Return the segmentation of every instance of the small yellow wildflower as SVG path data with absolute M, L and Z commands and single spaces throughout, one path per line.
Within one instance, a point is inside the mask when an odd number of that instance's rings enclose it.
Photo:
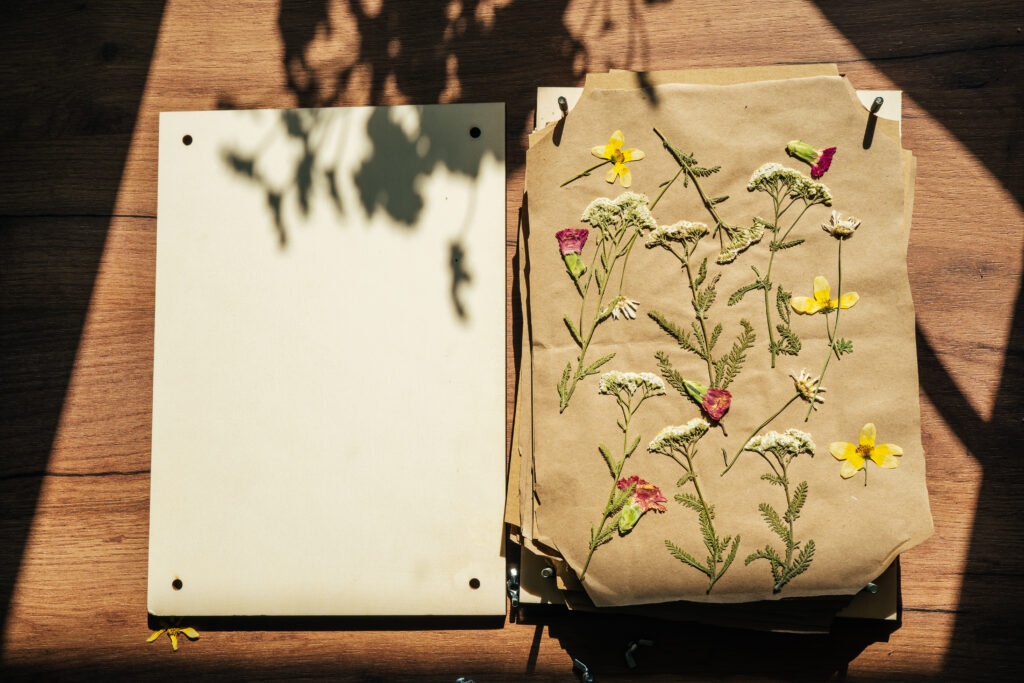
M 830 299 L 830 286 L 825 276 L 817 276 L 814 280 L 813 298 L 805 297 L 792 297 L 791 304 L 794 311 L 803 314 L 813 314 L 823 310 L 828 311 L 835 310 L 839 308 L 848 309 L 854 306 L 859 300 L 858 292 L 850 292 L 843 294 L 839 300 Z
M 631 187 L 631 172 L 624 162 L 640 160 L 645 158 L 645 153 L 638 149 L 623 149 L 624 137 L 621 130 L 616 130 L 610 138 L 607 145 L 593 147 L 591 151 L 593 155 L 599 158 L 613 161 L 613 168 L 606 173 L 605 181 L 613 184 L 618 176 L 623 188 Z
M 176 626 L 171 626 L 165 622 L 161 622 L 162 628 L 150 635 L 146 642 L 151 643 L 158 639 L 162 634 L 167 633 L 172 645 L 172 650 L 176 652 L 178 649 L 178 635 L 183 635 L 193 641 L 199 639 L 200 635 L 194 628 L 188 627 L 183 628 Z
M 895 458 L 903 455 L 902 447 L 892 444 L 876 445 L 876 426 L 872 423 L 868 423 L 862 428 L 859 439 L 859 445 L 845 442 L 834 442 L 830 444 L 829 451 L 837 460 L 844 461 L 840 474 L 844 479 L 848 479 L 864 468 L 868 459 L 883 468 L 888 469 L 896 468 L 900 462 Z M 865 485 L 867 484 L 865 470 Z

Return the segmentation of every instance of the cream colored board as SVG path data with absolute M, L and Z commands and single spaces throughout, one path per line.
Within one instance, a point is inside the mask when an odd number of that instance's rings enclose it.
M 162 113 L 160 119 L 156 307 L 148 608 L 157 615 L 496 615 L 505 613 L 502 525 L 505 419 L 505 224 L 504 109 L 500 103 L 400 107 Z

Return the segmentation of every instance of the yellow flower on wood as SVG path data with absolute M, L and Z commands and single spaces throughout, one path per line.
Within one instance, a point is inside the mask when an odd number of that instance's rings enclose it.
M 841 296 L 839 300 L 830 298 L 830 286 L 825 276 L 817 276 L 814 280 L 814 286 L 813 297 L 792 297 L 791 304 L 794 311 L 803 314 L 813 314 L 823 310 L 828 311 L 834 310 L 839 308 L 848 309 L 854 306 L 859 300 L 859 295 L 855 292 L 849 292 Z
M 188 627 L 182 627 L 165 622 L 161 622 L 162 628 L 150 635 L 146 642 L 151 643 L 158 639 L 162 635 L 166 633 L 171 641 L 172 649 L 175 653 L 178 649 L 178 636 L 183 635 L 193 641 L 199 639 L 200 635 L 194 628 Z
M 902 448 L 893 444 L 886 444 L 876 445 L 876 426 L 872 423 L 868 423 L 862 428 L 858 445 L 845 442 L 834 442 L 830 444 L 829 451 L 837 460 L 844 461 L 840 474 L 844 479 L 848 479 L 864 468 L 868 459 L 883 468 L 888 469 L 896 468 L 900 462 L 896 459 L 904 454 Z
M 627 188 L 631 186 L 631 173 L 625 162 L 640 160 L 645 158 L 645 153 L 638 149 L 623 149 L 624 137 L 621 130 L 616 130 L 612 135 L 606 145 L 595 146 L 591 149 L 593 155 L 599 158 L 612 161 L 614 167 L 606 173 L 605 181 L 613 184 L 618 176 L 620 180 L 622 187 Z

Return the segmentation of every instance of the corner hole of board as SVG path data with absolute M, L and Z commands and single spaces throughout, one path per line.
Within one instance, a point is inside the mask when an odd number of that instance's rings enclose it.
M 186 146 L 187 146 L 191 145 L 193 141 L 193 137 L 189 134 L 185 134 L 182 138 L 182 143 Z
M 472 138 L 479 138 L 481 134 L 481 130 L 478 126 L 474 126 L 470 128 L 469 133 Z
M 171 583 L 172 589 L 178 591 L 182 589 L 183 583 L 181 579 L 176 577 Z
M 468 584 L 471 589 L 475 590 L 479 588 L 481 584 L 480 580 L 474 577 L 469 580 Z

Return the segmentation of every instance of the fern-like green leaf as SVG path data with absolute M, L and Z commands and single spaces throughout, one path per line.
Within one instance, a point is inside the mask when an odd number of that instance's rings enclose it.
M 756 340 L 756 335 L 750 323 L 745 318 L 740 320 L 744 331 L 739 335 L 727 355 L 720 359 L 721 365 L 720 377 L 716 377 L 716 386 L 725 390 L 739 374 L 746 359 L 746 351 L 750 349 Z
M 783 482 L 781 478 L 771 473 L 766 473 L 761 475 L 761 479 L 769 482 L 779 486 L 784 486 Z
M 798 336 L 786 325 L 781 323 L 776 325 L 776 329 L 779 334 L 779 339 L 771 346 L 775 353 L 794 356 L 798 355 L 802 347 L 802 343 Z
M 717 283 L 721 276 L 717 274 L 705 288 L 698 290 L 696 296 L 693 301 L 693 306 L 697 314 L 698 318 L 707 318 L 706 314 L 708 310 L 714 302 L 717 296 L 716 287 Z
M 626 450 L 624 458 L 631 456 L 638 446 L 640 442 L 640 436 L 638 435 L 630 447 Z
M 799 513 L 806 501 L 808 489 L 808 485 L 805 480 L 797 486 L 793 494 L 787 510 L 783 517 L 786 522 L 792 522 L 799 518 Z
M 564 410 L 568 397 L 567 393 L 568 389 L 568 384 L 571 374 L 572 369 L 571 362 L 569 362 L 563 372 L 561 379 L 557 386 L 557 388 L 561 402 L 562 411 Z
M 769 248 L 772 252 L 793 248 L 803 243 L 806 240 L 802 238 L 787 242 L 782 242 L 774 240 L 770 243 Z
M 731 294 L 727 302 L 730 307 L 740 302 L 745 295 L 751 291 L 765 288 L 764 283 L 759 280 L 743 286 Z
M 668 334 L 675 339 L 679 346 L 684 349 L 699 354 L 699 352 L 690 337 L 688 332 L 682 330 L 673 323 L 665 318 L 660 312 L 653 310 L 648 311 L 648 316 L 653 320 Z
M 732 545 L 729 554 L 724 561 L 723 565 L 718 573 L 720 577 L 730 566 L 736 557 L 740 541 L 740 537 L 738 534 L 732 541 Z M 728 545 L 728 539 L 723 543 Z
M 675 545 L 671 541 L 667 540 L 665 542 L 667 548 L 672 556 L 686 564 L 700 571 L 710 578 L 712 574 L 692 556 L 688 553 Z
M 722 323 L 718 323 L 713 330 L 711 336 L 709 343 L 709 349 L 713 350 L 723 329 Z
M 709 352 L 707 346 L 707 340 L 704 338 L 703 333 L 697 321 L 692 321 L 691 325 L 697 345 L 695 352 L 701 359 L 706 360 L 709 356 Z
M 688 493 L 675 494 L 675 500 L 686 507 L 699 513 L 702 512 L 702 506 L 699 500 L 695 495 Z
M 599 444 L 599 450 L 605 460 L 610 472 L 613 477 L 615 476 L 615 466 L 616 464 L 608 448 L 602 444 Z
M 563 315 L 563 320 L 574 342 L 582 349 L 583 341 L 574 324 L 567 315 Z
M 707 263 L 708 259 L 704 258 L 699 268 L 697 276 L 694 281 L 694 287 L 700 287 L 704 281 L 707 275 Z
M 787 326 L 790 322 L 790 308 L 791 292 L 787 291 L 780 285 L 777 291 L 776 303 L 780 318 Z
M 659 351 L 654 355 L 658 361 L 658 365 L 667 383 L 674 388 L 685 397 L 689 397 L 684 384 L 684 378 L 675 370 L 667 356 L 664 352 Z
M 590 365 L 583 371 L 582 376 L 586 376 L 598 374 L 600 368 L 611 360 L 615 355 L 615 351 L 602 357 Z
M 715 205 L 722 203 L 729 199 L 729 195 L 720 195 L 710 199 L 710 202 Z
M 760 503 L 759 507 L 762 517 L 768 525 L 770 529 L 784 541 L 788 546 L 792 544 L 792 538 L 788 529 L 779 515 L 769 503 Z

